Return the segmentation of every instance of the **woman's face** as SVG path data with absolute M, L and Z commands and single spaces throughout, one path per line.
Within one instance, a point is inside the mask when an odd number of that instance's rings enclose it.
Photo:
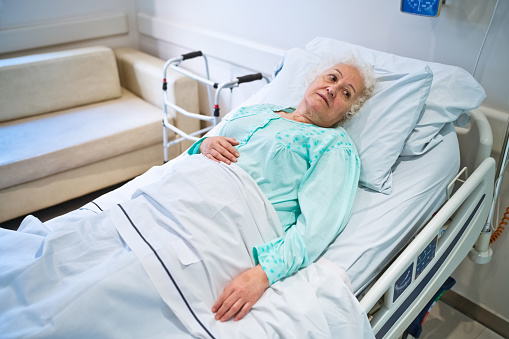
M 321 127 L 331 127 L 341 120 L 354 102 L 361 94 L 364 89 L 363 81 L 359 72 L 355 67 L 344 64 L 337 64 L 332 67 L 321 74 L 309 85 L 305 93 L 304 98 L 300 105 L 302 109 L 301 112 L 314 124 Z

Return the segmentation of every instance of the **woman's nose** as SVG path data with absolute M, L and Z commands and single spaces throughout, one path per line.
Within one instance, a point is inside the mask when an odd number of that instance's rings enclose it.
M 335 96 L 334 90 L 330 87 L 327 88 L 327 93 L 333 97 Z

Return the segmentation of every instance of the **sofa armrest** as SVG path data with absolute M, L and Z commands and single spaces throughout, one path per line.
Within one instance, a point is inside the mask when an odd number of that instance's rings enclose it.
M 158 58 L 132 48 L 126 47 L 114 48 L 118 68 L 120 80 L 122 86 L 148 102 L 161 109 L 161 120 L 162 118 L 162 105 L 163 101 L 162 86 L 163 67 L 165 62 Z M 168 82 L 167 94 L 169 99 L 179 106 L 190 112 L 199 113 L 199 102 L 198 85 L 197 81 L 174 71 L 169 70 L 167 74 L 167 84 Z M 200 120 L 186 117 L 173 111 L 171 113 L 175 126 L 187 133 L 191 133 L 200 129 Z M 188 142 L 183 142 L 179 153 L 185 151 L 192 143 Z

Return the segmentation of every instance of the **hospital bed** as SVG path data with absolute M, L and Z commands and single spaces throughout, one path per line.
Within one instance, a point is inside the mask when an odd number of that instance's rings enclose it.
M 172 309 L 162 316 L 159 311 L 183 295 L 192 295 L 192 286 L 180 285 L 180 295 L 161 282 L 161 270 L 151 271 L 157 265 L 150 259 L 155 255 L 146 252 L 142 244 L 126 240 L 137 254 L 149 278 L 143 276 L 133 285 L 124 277 L 119 278 L 123 284 L 117 303 L 124 314 L 130 313 L 144 317 L 147 333 L 161 327 L 172 333 L 172 337 L 198 337 L 249 336 L 255 333 L 270 333 L 275 337 L 291 337 L 297 334 L 307 337 L 363 337 L 396 338 L 400 336 L 471 249 L 484 226 L 492 200 L 495 168 L 493 159 L 489 157 L 492 142 L 491 131 L 483 113 L 476 109 L 484 98 L 484 91 L 469 74 L 458 68 L 400 57 L 325 38 L 316 38 L 303 49 L 291 49 L 276 68 L 274 80 L 249 98 L 243 105 L 269 102 L 283 106 L 295 106 L 304 91 L 307 70 L 321 64 L 324 58 L 352 56 L 374 65 L 378 84 L 374 96 L 346 128 L 358 147 L 364 169 L 351 216 L 347 226 L 316 263 L 300 271 L 294 276 L 274 284 L 240 325 L 230 322 L 220 325 L 201 309 L 201 303 L 185 300 L 192 306 Z M 159 204 L 165 199 L 179 205 L 180 200 L 168 192 L 163 198 L 157 196 L 157 191 L 166 189 L 159 182 L 161 178 L 178 176 L 178 170 L 190 157 L 185 154 L 162 166 L 156 167 L 119 188 L 98 198 L 78 210 L 40 225 L 36 218 L 27 218 L 21 229 L 31 230 L 40 227 L 57 231 L 62 223 L 75 223 L 86 215 L 103 215 L 102 211 L 111 211 L 110 219 L 127 220 L 134 226 L 138 220 L 151 221 L 133 214 L 129 219 L 129 202 L 133 196 L 146 195 Z M 171 236 L 167 241 L 177 244 L 175 252 L 181 261 L 174 268 L 197 262 L 196 255 Z M 124 239 L 137 236 L 128 225 L 116 227 Z M 186 186 L 171 183 L 173 190 L 186 190 Z M 118 333 L 116 329 L 106 327 L 101 334 Z M 140 307 L 140 300 L 153 303 L 152 307 Z M 214 135 L 224 121 L 207 133 Z M 109 299 L 107 294 L 93 295 L 97 298 Z M 242 176 L 237 172 L 228 174 L 238 179 Z M 130 329 L 127 321 L 122 325 Z M 190 172 L 202 169 L 190 168 Z

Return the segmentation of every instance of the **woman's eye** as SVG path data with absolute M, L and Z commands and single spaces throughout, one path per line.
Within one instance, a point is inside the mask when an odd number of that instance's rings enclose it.
M 350 91 L 346 89 L 344 90 L 343 91 L 344 95 L 348 98 L 352 97 L 351 96 L 350 92 L 348 92 Z
M 332 81 L 335 82 L 337 81 L 337 76 L 333 74 L 330 74 L 329 76 Z

